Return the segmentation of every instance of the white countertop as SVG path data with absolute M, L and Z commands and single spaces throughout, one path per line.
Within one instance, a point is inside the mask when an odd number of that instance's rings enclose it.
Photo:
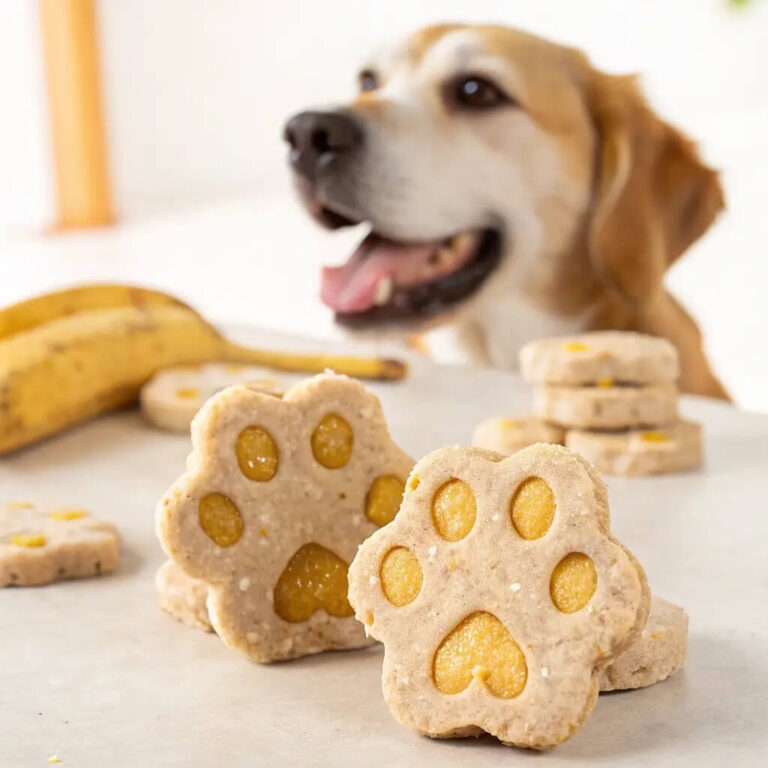
M 684 672 L 650 689 L 602 696 L 589 721 L 569 742 L 542 756 L 500 746 L 493 739 L 435 742 L 400 727 L 389 714 L 380 691 L 381 649 L 331 654 L 263 667 L 224 647 L 218 638 L 177 624 L 159 609 L 152 579 L 164 557 L 154 535 L 153 513 L 156 500 L 183 468 L 190 440 L 147 429 L 135 411 L 110 415 L 0 461 L 0 498 L 80 505 L 117 522 L 124 537 L 119 572 L 99 579 L 0 591 L 0 689 L 4 693 L 0 733 L 0 767 L 35 768 L 57 753 L 63 768 L 252 768 L 256 766 L 495 766 L 529 759 L 549 765 L 682 766 L 764 766 L 768 747 L 768 513 L 768 417 L 745 414 L 720 403 L 686 397 L 683 414 L 706 423 L 707 461 L 702 471 L 658 478 L 608 479 L 614 533 L 641 559 L 654 592 L 684 606 L 690 616 L 689 658 Z M 475 423 L 486 416 L 517 413 L 528 407 L 529 391 L 512 374 L 440 368 L 418 360 L 406 383 L 376 385 L 396 439 L 416 458 L 444 443 L 466 442 Z

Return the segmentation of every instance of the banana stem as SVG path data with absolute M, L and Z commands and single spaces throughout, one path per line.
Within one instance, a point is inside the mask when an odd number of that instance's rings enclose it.
M 397 380 L 403 379 L 407 375 L 408 365 L 395 359 L 324 355 L 314 354 L 306 355 L 248 348 L 226 341 L 224 351 L 227 361 L 261 365 L 279 370 L 315 373 L 330 369 L 338 373 L 364 379 Z

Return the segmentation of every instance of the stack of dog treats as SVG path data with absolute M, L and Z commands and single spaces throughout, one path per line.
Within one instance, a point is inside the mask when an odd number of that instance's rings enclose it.
M 585 457 L 604 474 L 638 476 L 686 470 L 699 466 L 702 455 L 701 425 L 679 419 L 677 381 L 679 366 L 677 351 L 668 340 L 630 332 L 604 331 L 574 337 L 542 339 L 528 344 L 521 350 L 521 367 L 524 378 L 537 385 L 534 397 L 534 417 L 514 421 L 495 419 L 480 424 L 475 433 L 475 444 L 509 453 L 535 441 L 561 443 Z

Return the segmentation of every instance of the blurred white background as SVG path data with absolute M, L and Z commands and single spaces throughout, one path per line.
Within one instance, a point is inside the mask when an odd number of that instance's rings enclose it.
M 768 410 L 768 367 L 764 352 L 768 321 L 765 199 L 768 189 L 768 2 L 754 0 L 749 7 L 734 10 L 726 0 L 331 0 L 316 4 L 297 0 L 98 0 L 103 83 L 113 188 L 120 225 L 107 230 L 53 237 L 39 237 L 54 215 L 48 128 L 36 1 L 2 0 L 0 7 L 0 215 L 0 301 L 7 301 L 60 284 L 83 279 L 126 279 L 176 290 L 218 320 L 268 325 L 279 330 L 329 337 L 339 333 L 317 299 L 319 262 L 342 260 L 358 235 L 346 232 L 331 236 L 309 223 L 291 198 L 280 131 L 285 118 L 296 109 L 351 96 L 357 66 L 374 46 L 422 25 L 445 20 L 490 21 L 514 25 L 585 49 L 599 67 L 612 72 L 640 72 L 656 109 L 699 140 L 705 157 L 722 171 L 730 209 L 717 225 L 669 274 L 669 286 L 695 314 L 706 333 L 709 351 L 723 379 L 743 407 Z

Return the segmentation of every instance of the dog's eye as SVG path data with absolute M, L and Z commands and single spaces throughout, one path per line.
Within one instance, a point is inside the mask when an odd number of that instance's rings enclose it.
M 449 89 L 448 95 L 450 100 L 457 106 L 472 109 L 488 109 L 514 102 L 504 91 L 491 81 L 484 77 L 475 75 L 461 77 L 455 80 Z
M 360 90 L 366 92 L 376 90 L 379 86 L 379 82 L 376 73 L 370 70 L 363 70 L 358 77 Z

